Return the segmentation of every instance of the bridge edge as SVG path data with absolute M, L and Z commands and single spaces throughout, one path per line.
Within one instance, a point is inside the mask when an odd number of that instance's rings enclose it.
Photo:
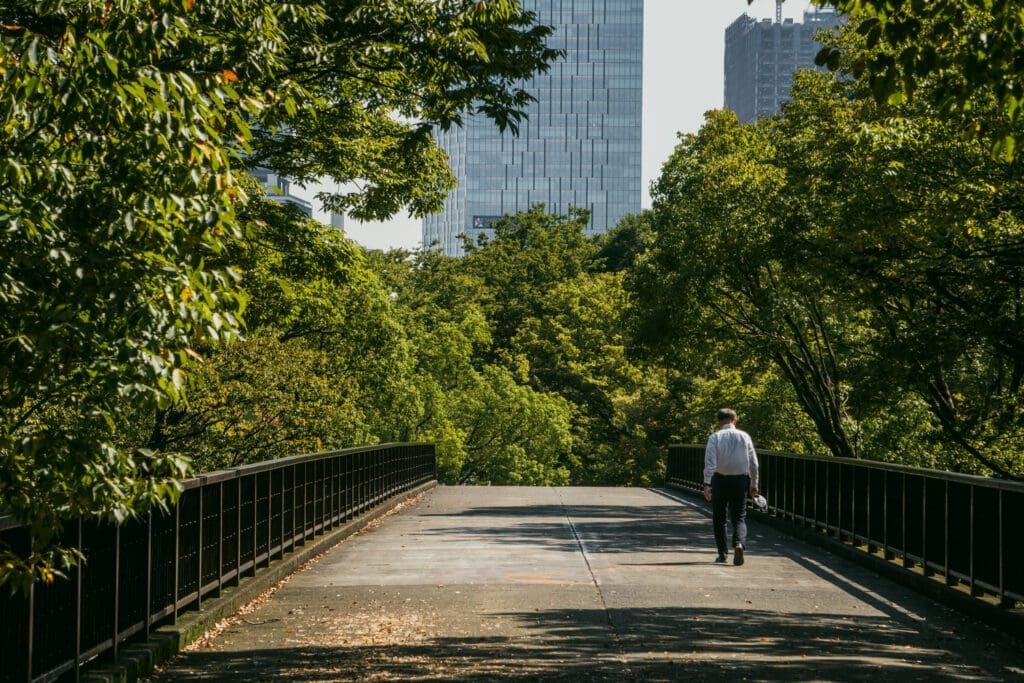
M 999 606 L 980 599 L 936 579 L 903 567 L 895 562 L 840 541 L 821 532 L 766 513 L 748 515 L 748 523 L 762 523 L 784 533 L 816 546 L 871 570 L 898 584 L 916 591 L 947 607 L 954 609 L 988 625 L 1001 630 L 1006 634 L 1024 643 L 1024 610 Z M 696 499 L 704 499 L 693 489 L 679 484 L 666 482 L 661 486 Z
M 83 683 L 133 683 L 152 673 L 160 665 L 168 661 L 207 632 L 219 621 L 230 616 L 281 580 L 294 573 L 303 565 L 363 529 L 372 522 L 390 512 L 401 504 L 437 486 L 437 480 L 432 480 L 385 501 L 381 505 L 341 526 L 324 536 L 317 538 L 300 550 L 272 563 L 270 567 L 242 580 L 238 587 L 227 588 L 219 597 L 204 599 L 201 610 L 180 615 L 176 624 L 164 626 L 154 630 L 147 641 L 125 645 L 120 649 L 117 663 L 91 663 L 83 668 L 79 680 Z

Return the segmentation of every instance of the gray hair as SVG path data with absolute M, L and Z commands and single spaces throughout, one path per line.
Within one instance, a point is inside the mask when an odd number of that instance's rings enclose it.
M 717 419 L 719 422 L 736 420 L 737 416 L 735 410 L 728 408 L 720 408 L 717 413 Z

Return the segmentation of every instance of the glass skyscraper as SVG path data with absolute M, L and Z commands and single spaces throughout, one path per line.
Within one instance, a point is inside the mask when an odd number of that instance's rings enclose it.
M 548 73 L 533 78 L 525 87 L 538 100 L 527 107 L 528 119 L 521 122 L 518 137 L 508 132 L 502 134 L 488 118 L 471 116 L 463 127 L 438 134 L 438 142 L 447 152 L 459 186 L 448 195 L 443 212 L 423 219 L 423 243 L 428 247 L 435 243 L 449 255 L 462 255 L 460 233 L 473 239 L 499 217 L 527 210 L 542 202 L 550 213 L 565 213 L 573 207 L 591 211 L 588 233 L 600 233 L 616 225 L 623 216 L 641 211 L 641 173 L 643 0 L 521 0 L 522 8 L 536 12 L 539 23 L 555 27 L 548 44 L 567 53 Z
M 752 122 L 763 116 L 772 116 L 780 112 L 782 104 L 789 100 L 794 72 L 800 69 L 822 69 L 813 63 L 820 46 L 814 39 L 819 30 L 833 30 L 843 22 L 843 17 L 830 8 L 817 8 L 803 13 L 803 23 L 781 18 L 781 2 L 774 23 L 770 18 L 759 21 L 745 14 L 734 21 L 725 31 L 724 88 L 724 105 L 733 110 L 743 122 Z

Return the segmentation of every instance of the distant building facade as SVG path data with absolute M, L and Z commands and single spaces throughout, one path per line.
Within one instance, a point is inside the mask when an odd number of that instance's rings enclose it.
M 463 127 L 436 134 L 438 142 L 446 151 L 459 186 L 448 195 L 443 211 L 423 219 L 423 245 L 437 244 L 447 255 L 462 255 L 461 233 L 474 240 L 501 216 L 526 210 L 542 202 L 550 213 L 565 213 L 571 208 L 584 208 L 592 212 L 587 232 L 598 234 L 617 224 L 624 215 L 639 212 L 641 200 L 642 59 L 643 42 L 643 0 L 521 0 L 522 9 L 536 12 L 539 23 L 555 27 L 548 46 L 565 50 L 565 58 L 556 62 L 548 73 L 533 78 L 526 87 L 537 100 L 526 108 L 528 119 L 521 122 L 518 137 L 501 131 L 486 117 L 469 117 Z
M 725 81 L 724 104 L 738 115 L 741 121 L 752 122 L 763 116 L 771 116 L 780 112 L 782 104 L 789 100 L 794 72 L 800 69 L 821 69 L 813 63 L 820 46 L 813 38 L 820 29 L 833 30 L 843 22 L 843 18 L 831 8 L 817 8 L 803 13 L 803 23 L 798 23 L 790 19 L 781 20 L 781 9 L 777 12 L 775 21 L 768 19 L 758 20 L 744 14 L 727 27 L 725 33 Z
M 345 217 L 343 213 L 331 211 L 314 211 L 312 200 L 318 187 L 315 183 L 312 190 L 299 184 L 298 189 L 305 196 L 301 196 L 293 192 L 292 184 L 290 179 L 264 167 L 250 167 L 248 170 L 264 189 L 267 199 L 283 204 L 294 206 L 305 215 L 342 232 L 345 228 Z
M 278 203 L 293 205 L 308 217 L 313 218 L 313 205 L 307 200 L 291 193 L 291 182 L 287 177 L 281 176 L 269 169 L 262 167 L 253 167 L 249 170 L 253 176 L 264 188 L 267 198 Z

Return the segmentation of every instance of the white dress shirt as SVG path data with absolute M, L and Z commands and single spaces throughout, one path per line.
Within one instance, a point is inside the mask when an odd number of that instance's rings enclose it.
M 739 475 L 748 474 L 750 478 L 750 486 L 756 488 L 758 484 L 758 461 L 751 437 L 745 432 L 736 428 L 731 424 L 727 424 L 708 438 L 705 455 L 704 483 L 709 485 L 715 472 L 725 475 Z

